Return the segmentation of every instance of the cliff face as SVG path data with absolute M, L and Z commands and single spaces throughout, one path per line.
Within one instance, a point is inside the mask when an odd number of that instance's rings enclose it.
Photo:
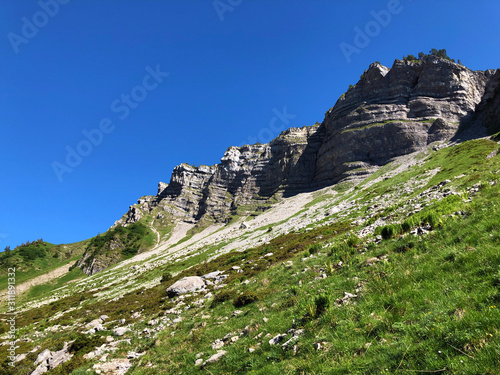
M 489 76 L 483 72 L 474 72 L 463 66 L 441 59 L 430 59 L 425 62 L 407 62 L 396 60 L 391 70 L 375 62 L 363 75 L 359 82 L 346 93 L 327 114 L 323 123 L 326 135 L 318 155 L 315 182 L 320 186 L 334 183 L 347 176 L 350 169 L 365 165 L 382 165 L 392 158 L 416 151 L 435 141 L 450 139 L 457 131 L 461 123 L 465 123 L 482 99 Z
M 303 191 L 328 186 L 348 177 L 368 174 L 394 157 L 417 151 L 432 142 L 451 139 L 460 127 L 473 118 L 480 122 L 498 115 L 500 73 L 475 71 L 445 60 L 431 58 L 424 62 L 407 62 L 396 60 L 390 69 L 377 63 L 371 64 L 358 83 L 349 89 L 326 114 L 323 124 L 287 130 L 270 143 L 229 147 L 218 165 L 194 167 L 185 164 L 175 167 L 169 184 L 159 183 L 158 195 L 141 198 L 117 224 L 135 222 L 152 211 L 158 212 L 157 220 L 167 216 L 173 221 L 198 222 L 202 220 L 225 222 L 241 207 L 248 206 L 256 207 L 275 195 L 292 195 Z M 479 107 L 482 118 L 475 112 Z
M 297 128 L 290 128 L 268 144 L 245 145 L 241 147 L 231 147 L 226 151 L 219 164 L 212 166 L 204 166 L 194 167 L 186 164 L 182 164 L 174 168 L 169 184 L 159 183 L 157 196 L 142 197 L 136 205 L 131 206 L 127 214 L 115 224 L 132 223 L 138 221 L 146 214 L 154 210 L 159 211 L 158 220 L 168 215 L 173 221 L 180 220 L 193 223 L 203 220 L 222 222 L 229 220 L 230 216 L 243 206 L 251 206 L 248 211 L 255 211 L 275 194 L 291 195 L 311 188 L 314 177 L 314 167 L 316 156 L 322 142 L 322 130 L 318 124 L 309 127 Z

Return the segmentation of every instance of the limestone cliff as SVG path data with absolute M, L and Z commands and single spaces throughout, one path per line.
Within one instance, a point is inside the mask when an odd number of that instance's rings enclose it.
M 222 222 L 226 221 L 242 207 L 248 206 L 249 212 L 264 208 L 267 200 L 275 194 L 291 195 L 311 188 L 314 175 L 314 167 L 316 156 L 322 141 L 322 130 L 319 124 L 301 128 L 290 128 L 268 144 L 245 145 L 241 147 L 231 147 L 226 151 L 219 164 L 212 166 L 204 166 L 194 167 L 187 164 L 182 164 L 174 168 L 169 184 L 159 183 L 157 196 L 142 197 L 136 205 L 131 206 L 127 214 L 116 224 L 126 224 L 135 222 L 154 210 L 159 212 L 157 219 L 167 217 L 193 223 L 203 220 Z
M 315 181 L 318 186 L 334 183 L 347 176 L 351 169 L 375 165 L 382 165 L 392 158 L 416 151 L 435 141 L 449 140 L 457 131 L 461 123 L 466 123 L 483 97 L 489 74 L 481 71 L 474 72 L 465 67 L 443 59 L 431 58 L 424 62 L 408 62 L 396 60 L 391 69 L 377 63 L 371 64 L 358 83 L 347 91 L 327 113 L 323 125 L 325 129 L 325 138 L 319 152 L 316 167 Z
M 460 128 L 473 120 L 479 122 L 498 117 L 498 85 L 500 73 L 492 71 L 473 71 L 461 65 L 438 58 L 429 58 L 424 61 L 411 62 L 396 60 L 390 69 L 377 63 L 371 64 L 357 84 L 351 87 L 326 114 L 323 123 L 308 127 L 288 129 L 268 144 L 245 145 L 241 147 L 229 147 L 218 165 L 194 167 L 184 164 L 175 167 L 169 184 L 159 183 L 157 196 L 142 197 L 115 225 L 135 222 L 154 211 L 158 220 L 168 219 L 169 223 L 183 221 L 195 223 L 201 221 L 226 222 L 244 206 L 252 210 L 264 209 L 269 198 L 291 195 L 304 191 L 331 185 L 344 179 L 367 175 L 392 158 L 419 150 L 433 142 L 450 140 Z

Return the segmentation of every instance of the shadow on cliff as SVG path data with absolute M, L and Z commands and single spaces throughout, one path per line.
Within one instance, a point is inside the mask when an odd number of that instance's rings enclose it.
M 314 191 L 322 188 L 312 184 L 316 173 L 316 163 L 319 151 L 322 145 L 325 133 L 325 128 L 322 123 L 315 133 L 310 136 L 307 143 L 299 157 L 292 151 L 284 155 L 278 152 L 272 159 L 269 167 L 265 174 L 265 178 L 256 182 L 259 189 L 259 195 L 267 197 L 271 197 L 278 192 L 282 192 L 283 197 L 288 198 L 301 193 Z M 272 147 L 278 148 L 278 145 Z

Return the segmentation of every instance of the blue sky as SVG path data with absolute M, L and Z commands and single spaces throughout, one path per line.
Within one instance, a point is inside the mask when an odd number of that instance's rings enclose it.
M 475 71 L 499 67 L 500 3 L 493 1 L 440 1 L 408 0 L 372 1 L 222 0 L 218 1 L 102 0 L 42 0 L 38 1 L 4 1 L 0 6 L 0 196 L 0 249 L 40 238 L 53 243 L 69 243 L 85 239 L 105 231 L 142 195 L 155 194 L 158 181 L 168 182 L 174 166 L 183 162 L 198 164 L 216 164 L 230 145 L 268 141 L 286 127 L 309 125 L 323 120 L 324 114 L 373 61 L 391 66 L 395 58 L 436 48 L 446 48 L 449 55 Z M 340 47 L 342 43 L 353 48 L 347 57 Z M 359 29 L 367 35 L 356 38 Z

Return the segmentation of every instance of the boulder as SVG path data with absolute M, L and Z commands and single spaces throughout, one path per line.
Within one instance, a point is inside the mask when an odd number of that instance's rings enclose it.
M 202 278 L 197 276 L 189 276 L 191 277 L 186 277 L 176 282 L 172 285 L 166 290 L 168 297 L 172 297 L 195 291 L 204 288 L 205 284 Z

